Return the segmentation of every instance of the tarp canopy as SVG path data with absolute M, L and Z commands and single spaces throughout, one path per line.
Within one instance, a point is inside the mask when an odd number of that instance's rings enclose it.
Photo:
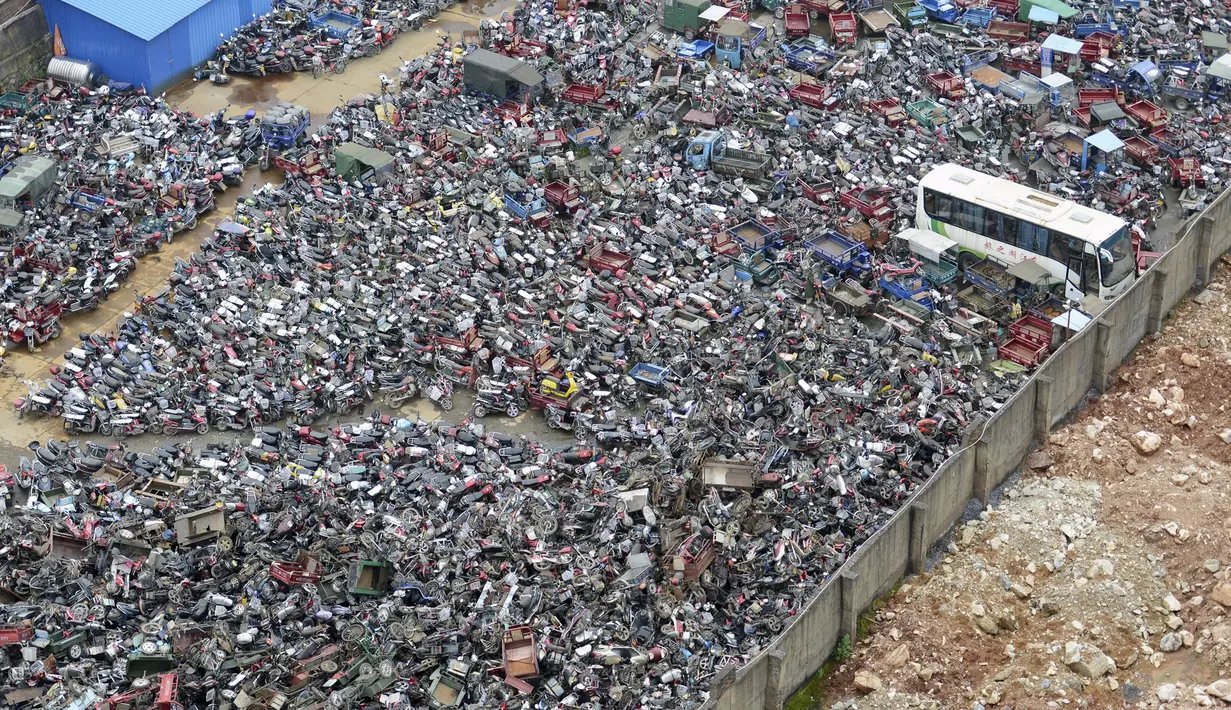
M 17 160 L 13 168 L 0 181 L 0 200 L 8 202 L 18 200 L 29 193 L 35 199 L 46 192 L 56 181 L 58 177 L 57 163 L 49 158 L 38 156 L 24 156 Z
M 1105 123 L 1126 118 L 1126 115 L 1120 106 L 1115 102 L 1104 102 L 1093 104 L 1090 108 L 1091 117 L 1101 123 Z
M 477 49 L 465 56 L 464 63 L 464 82 L 467 88 L 502 99 L 516 97 L 523 87 L 528 89 L 536 87 L 544 82 L 544 77 L 523 61 L 483 49 Z
M 1042 78 L 1038 82 L 1050 88 L 1057 89 L 1073 83 L 1072 79 L 1066 75 L 1061 73 L 1054 73 Z
M 335 155 L 337 170 L 342 178 L 348 180 L 359 179 L 370 170 L 379 175 L 388 170 L 394 162 L 394 157 L 382 151 L 355 143 L 346 143 L 338 146 Z
M 1050 34 L 1044 41 L 1041 46 L 1054 52 L 1071 55 L 1078 55 L 1083 47 L 1083 43 L 1077 40 L 1057 34 Z
M 1046 24 L 1055 24 L 1059 22 L 1059 14 L 1053 10 L 1037 5 L 1030 8 L 1028 20 L 1032 22 L 1038 22 Z
M 1203 47 L 1210 49 L 1215 49 L 1228 50 L 1228 40 L 1226 36 L 1220 33 L 1208 31 L 1203 31 L 1201 34 Z
M 1005 272 L 1014 277 L 1028 284 L 1036 286 L 1045 285 L 1052 281 L 1052 275 L 1047 269 L 1032 260 L 1023 260 L 1009 267 Z
M 939 263 L 947 251 L 957 246 L 957 242 L 933 231 L 914 228 L 907 228 L 900 232 L 897 237 L 906 241 L 909 245 L 912 252 L 932 262 Z
M 1125 144 L 1111 131 L 1106 129 L 1086 138 L 1086 142 L 1091 146 L 1105 153 L 1110 153 L 1122 149 Z
M 700 19 L 711 22 L 717 22 L 725 17 L 730 13 L 730 9 L 719 5 L 712 5 L 699 14 Z
M 7 209 L 0 209 L 0 229 L 16 229 L 22 222 L 24 214 L 15 210 Z
M 1051 319 L 1052 323 L 1066 328 L 1075 332 L 1080 331 L 1086 327 L 1092 321 L 1091 317 L 1080 311 L 1072 309 Z
M 1231 53 L 1220 57 L 1213 61 L 1207 71 L 1207 75 L 1211 77 L 1226 80 L 1231 80 Z
M 1067 19 L 1078 15 L 1078 10 L 1058 0 L 1020 0 L 1019 19 L 1024 20 L 1028 19 L 1030 11 L 1035 7 L 1042 7 L 1050 10 L 1054 12 L 1061 18 Z

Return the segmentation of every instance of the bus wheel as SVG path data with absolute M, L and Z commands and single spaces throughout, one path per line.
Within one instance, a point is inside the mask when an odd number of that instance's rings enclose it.
M 963 251 L 959 254 L 958 263 L 959 269 L 964 280 L 966 270 L 968 269 L 980 259 L 973 253 L 968 251 Z

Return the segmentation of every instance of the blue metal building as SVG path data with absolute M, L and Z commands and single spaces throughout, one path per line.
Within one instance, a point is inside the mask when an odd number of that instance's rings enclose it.
M 188 76 L 194 68 L 212 58 L 218 45 L 255 18 L 270 11 L 272 0 L 40 0 L 50 29 L 59 28 L 69 57 L 97 62 L 111 79 L 145 87 L 150 92 L 161 92 Z

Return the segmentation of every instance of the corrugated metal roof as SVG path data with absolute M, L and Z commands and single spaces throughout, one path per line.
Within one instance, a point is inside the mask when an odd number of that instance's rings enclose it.
M 212 0 L 61 0 L 65 3 L 147 41 L 155 38 L 180 21 Z

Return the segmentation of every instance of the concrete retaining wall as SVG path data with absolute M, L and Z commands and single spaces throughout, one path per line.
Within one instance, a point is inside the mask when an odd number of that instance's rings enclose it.
M 15 87 L 36 76 L 44 76 L 51 52 L 51 39 L 48 33 L 46 21 L 40 6 L 27 0 L 0 0 L 0 94 Z
M 743 668 L 726 671 L 715 678 L 705 710 L 777 710 L 820 669 L 842 634 L 857 635 L 857 617 L 875 600 L 889 591 L 906 573 L 920 571 L 928 549 L 958 521 L 972 497 L 985 502 L 987 494 L 1016 469 L 1035 442 L 1045 438 L 1051 427 L 1081 405 L 1092 388 L 1103 392 L 1109 385 L 1111 372 L 1128 357 L 1143 337 L 1158 332 L 1167 313 L 1195 288 L 1203 286 L 1216 259 L 1231 249 L 1231 191 L 1226 191 L 1208 209 L 1178 230 L 1173 248 L 1137 280 L 1133 287 L 1083 330 L 1055 351 L 1009 402 L 988 421 L 970 446 L 954 453 L 925 485 L 831 578 L 814 595 L 781 635 Z

